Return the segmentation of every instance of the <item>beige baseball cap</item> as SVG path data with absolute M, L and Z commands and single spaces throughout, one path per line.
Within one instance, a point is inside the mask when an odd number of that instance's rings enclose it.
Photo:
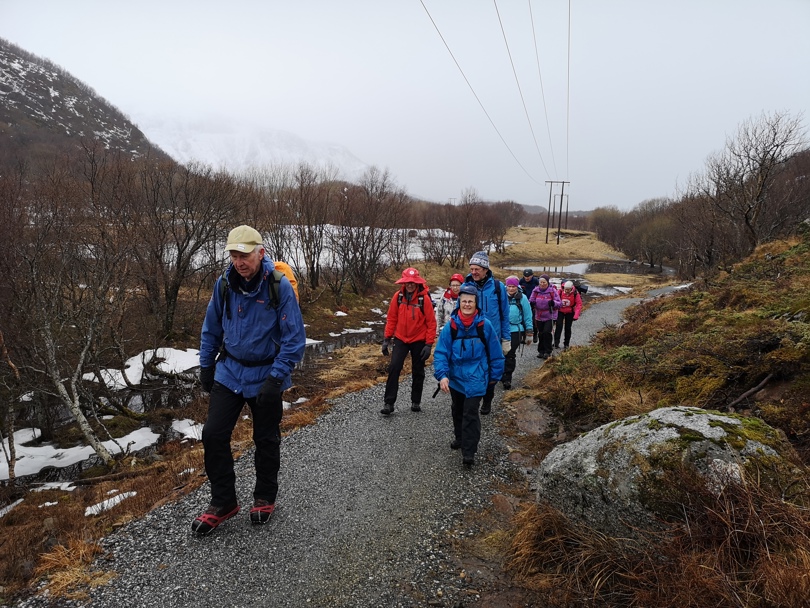
M 226 251 L 237 251 L 245 253 L 253 252 L 257 245 L 261 245 L 263 241 L 260 233 L 250 226 L 242 225 L 231 230 L 228 235 L 227 244 L 225 248 Z

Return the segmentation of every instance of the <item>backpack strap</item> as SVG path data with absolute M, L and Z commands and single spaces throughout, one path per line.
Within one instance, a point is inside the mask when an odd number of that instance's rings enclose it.
M 421 291 L 417 298 L 417 304 L 421 309 L 424 317 L 425 312 L 424 305 L 424 295 Z M 397 305 L 400 306 L 404 298 L 403 290 L 399 290 L 397 297 Z

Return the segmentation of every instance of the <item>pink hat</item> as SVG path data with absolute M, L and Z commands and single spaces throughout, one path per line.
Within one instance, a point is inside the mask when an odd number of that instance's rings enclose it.
M 396 284 L 415 283 L 426 286 L 426 281 L 419 275 L 419 271 L 414 268 L 406 268 L 402 273 L 402 277 L 394 283 Z
M 519 280 L 518 278 L 514 276 L 510 276 L 505 280 L 505 284 L 508 286 L 512 286 L 519 287 Z

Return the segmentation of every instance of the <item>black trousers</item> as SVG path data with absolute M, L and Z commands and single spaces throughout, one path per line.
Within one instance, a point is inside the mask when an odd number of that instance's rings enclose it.
M 479 413 L 479 405 L 481 401 L 481 396 L 467 397 L 465 394 L 450 388 L 451 408 L 455 438 L 461 442 L 462 458 L 473 458 L 476 453 L 481 434 L 481 423 Z
M 553 329 L 553 320 L 550 319 L 546 321 L 536 320 L 539 333 L 538 348 L 538 353 L 543 354 L 551 355 L 553 351 L 553 337 L 552 333 Z
M 507 384 L 511 384 L 512 375 L 516 367 L 516 359 L 517 351 L 522 341 L 523 332 L 511 332 L 511 347 L 509 351 L 505 356 L 504 372 L 501 381 Z
M 396 402 L 398 393 L 400 375 L 407 355 L 411 354 L 412 370 L 411 403 L 420 404 L 422 396 L 425 374 L 425 363 L 421 359 L 421 353 L 425 345 L 424 340 L 411 343 L 406 343 L 394 338 L 391 354 L 391 360 L 388 368 L 389 372 L 386 384 L 384 403 L 392 405 Z
M 564 346 L 568 347 L 570 343 L 573 321 L 574 323 L 574 312 L 572 311 L 568 313 L 558 313 L 558 317 L 556 321 L 554 336 L 554 345 L 559 347 L 561 334 L 562 334 L 564 328 Z
M 245 403 L 251 408 L 253 425 L 253 438 L 255 446 L 255 459 L 256 481 L 253 499 L 265 499 L 274 504 L 278 490 L 278 473 L 280 466 L 280 423 L 283 411 L 282 399 L 262 407 L 258 406 L 255 398 L 246 399 L 215 381 L 210 396 L 208 414 L 202 433 L 205 469 L 211 485 L 212 505 L 223 507 L 237 504 L 235 484 L 234 462 L 230 444 L 232 433 Z

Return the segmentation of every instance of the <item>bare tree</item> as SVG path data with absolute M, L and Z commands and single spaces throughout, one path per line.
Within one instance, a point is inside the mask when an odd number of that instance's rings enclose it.
M 720 213 L 726 216 L 739 234 L 738 239 L 745 255 L 763 241 L 769 240 L 784 229 L 784 215 L 778 211 L 787 209 L 792 198 L 792 191 L 775 188 L 776 183 L 787 161 L 806 145 L 801 119 L 786 113 L 777 112 L 772 114 L 762 114 L 757 120 L 749 119 L 741 124 L 735 137 L 728 139 L 722 152 L 709 158 L 704 178 L 695 183 L 700 193 L 716 207 Z

